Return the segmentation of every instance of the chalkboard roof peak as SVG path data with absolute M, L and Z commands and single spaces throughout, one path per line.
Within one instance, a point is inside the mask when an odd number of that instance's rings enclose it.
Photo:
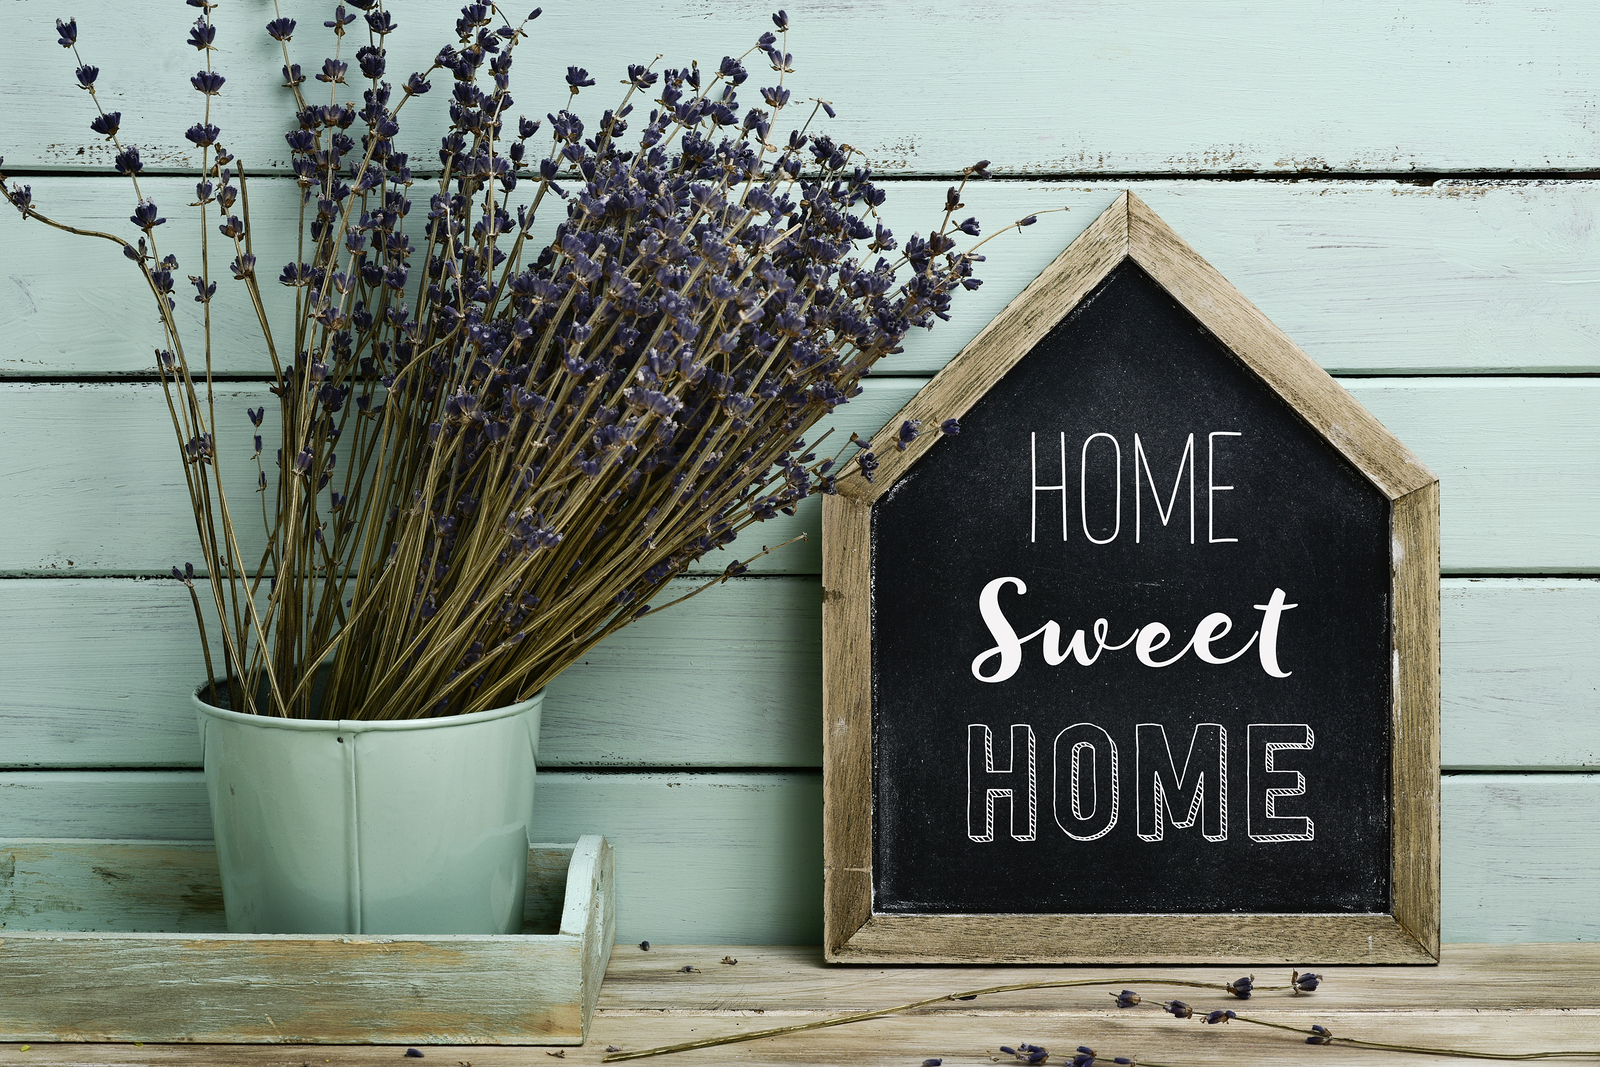
M 839 481 L 840 492 L 869 503 L 895 484 L 938 440 L 938 434 L 921 434 L 903 449 L 896 446 L 897 429 L 910 419 L 932 427 L 949 418 L 960 418 L 1116 268 L 1131 259 L 1392 501 L 1438 481 L 1435 474 L 1139 198 L 1126 190 L 1102 213 L 893 418 L 874 437 L 871 445 L 881 464 L 871 484 L 857 473 Z

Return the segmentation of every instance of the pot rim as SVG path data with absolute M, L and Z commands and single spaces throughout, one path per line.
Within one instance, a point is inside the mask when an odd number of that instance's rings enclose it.
M 419 730 L 471 725 L 526 713 L 542 703 L 545 690 L 541 690 L 525 701 L 470 714 L 389 720 L 334 720 L 286 718 L 275 716 L 245 713 L 216 707 L 206 702 L 200 695 L 212 684 L 208 681 L 198 684 L 191 694 L 191 700 L 199 713 L 221 720 L 265 728 L 350 733 Z

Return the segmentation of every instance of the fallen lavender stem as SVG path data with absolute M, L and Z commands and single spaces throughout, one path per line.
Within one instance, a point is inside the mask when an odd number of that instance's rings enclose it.
M 870 1010 L 785 1026 L 606 1055 L 601 1062 L 615 1062 L 802 1032 L 893 1015 L 947 1002 L 968 1000 L 983 995 L 1012 991 L 1109 985 L 1118 986 L 1136 984 L 1173 986 L 1231 991 L 1229 983 L 1152 977 L 1148 978 L 1108 979 L 1099 978 L 1015 983 L 985 987 L 936 996 L 895 1006 Z M 1254 986 L 1254 991 L 1281 991 L 1294 989 L 1293 983 L 1282 986 Z M 1142 1067 L 1161 1067 L 1154 1064 L 1146 1064 Z
M 1237 1021 L 1305 1035 L 1307 1044 L 1328 1045 L 1344 1045 L 1361 1048 L 1451 1057 L 1499 1060 L 1529 1060 L 1555 1058 L 1584 1057 L 1600 1058 L 1600 1050 L 1563 1050 L 1517 1053 L 1501 1053 L 1382 1042 L 1346 1037 L 1335 1037 L 1328 1028 L 1317 1025 L 1305 1028 L 1238 1015 L 1233 1015 Z

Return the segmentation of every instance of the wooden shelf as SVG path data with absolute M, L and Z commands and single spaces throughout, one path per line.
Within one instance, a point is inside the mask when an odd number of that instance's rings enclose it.
M 938 1056 L 946 1066 L 1015 1063 L 999 1047 L 1027 1041 L 1052 1050 L 1050 1065 L 1066 1061 L 1081 1043 L 1103 1054 L 1186 1067 L 1324 1061 L 1341 1067 L 1464 1061 L 1350 1048 L 1308 1048 L 1296 1035 L 1236 1022 L 1221 1027 L 1177 1020 L 1159 1010 L 1159 1001 L 1180 998 L 1199 1008 L 1230 1007 L 1250 1017 L 1304 1027 L 1321 1023 L 1339 1036 L 1497 1052 L 1600 1048 L 1600 1011 L 1592 991 L 1600 969 L 1600 943 L 1504 945 L 1446 944 L 1437 968 L 1308 966 L 1326 977 L 1314 994 L 1259 993 L 1248 1001 L 1136 979 L 1159 975 L 1203 981 L 1232 981 L 1241 969 L 1148 967 L 829 967 L 817 947 L 695 946 L 618 946 L 612 955 L 587 1043 L 579 1049 L 418 1045 L 426 1061 L 451 1067 L 524 1067 L 549 1062 L 600 1064 L 608 1048 L 633 1049 L 778 1026 L 1007 982 L 1103 977 L 1109 986 L 1011 992 L 810 1032 L 676 1054 L 638 1063 L 789 1067 L 800 1064 L 848 1064 L 852 1067 L 908 1067 Z M 35 1044 L 27 1051 L 0 1043 L 0 1063 L 53 1067 L 132 1065 L 335 1067 L 401 1062 L 402 1046 Z M 1141 993 L 1146 1003 L 1131 1009 L 1115 1009 L 1106 993 L 1125 984 Z M 1257 969 L 1258 984 L 1284 984 L 1289 976 Z

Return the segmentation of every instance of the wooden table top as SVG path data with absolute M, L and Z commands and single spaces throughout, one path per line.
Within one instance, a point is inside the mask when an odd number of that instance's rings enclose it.
M 815 947 L 616 945 L 587 1045 L 580 1048 L 421 1046 L 424 1060 L 443 1067 L 526 1067 L 551 1062 L 600 1064 L 609 1050 L 632 1050 L 800 1023 L 996 985 L 1034 981 L 1100 980 L 1104 986 L 1009 991 L 924 1007 L 913 1012 L 632 1062 L 725 1065 L 849 1064 L 853 1067 L 913 1067 L 935 1057 L 948 1067 L 1021 1063 L 1001 1048 L 1028 1043 L 1050 1050 L 1049 1064 L 1070 1063 L 1079 1045 L 1094 1047 L 1105 1064 L 1116 1056 L 1172 1067 L 1320 1062 L 1339 1066 L 1464 1062 L 1338 1045 L 1339 1037 L 1500 1053 L 1590 1049 L 1585 1059 L 1555 1062 L 1600 1062 L 1600 943 L 1502 945 L 1446 944 L 1438 967 L 1306 967 L 1324 976 L 1320 988 L 1309 994 L 1263 991 L 1242 1002 L 1224 992 L 1162 984 L 1157 977 L 1220 983 L 1239 978 L 1238 968 L 1132 967 L 828 967 Z M 402 1046 L 37 1044 L 0 1044 L 0 1063 L 53 1067 L 132 1065 L 335 1067 L 411 1062 Z M 1336 1038 L 1334 1047 L 1308 1047 L 1300 1035 L 1238 1021 L 1202 1026 L 1198 1014 L 1227 1007 L 1244 1017 L 1297 1027 L 1326 1026 Z M 1161 1001 L 1184 1000 L 1197 1010 L 1196 1019 L 1180 1020 L 1160 1010 Z M 1108 994 L 1125 987 L 1141 993 L 1143 1004 L 1120 1010 Z M 1286 985 L 1290 974 L 1255 969 L 1257 986 Z

